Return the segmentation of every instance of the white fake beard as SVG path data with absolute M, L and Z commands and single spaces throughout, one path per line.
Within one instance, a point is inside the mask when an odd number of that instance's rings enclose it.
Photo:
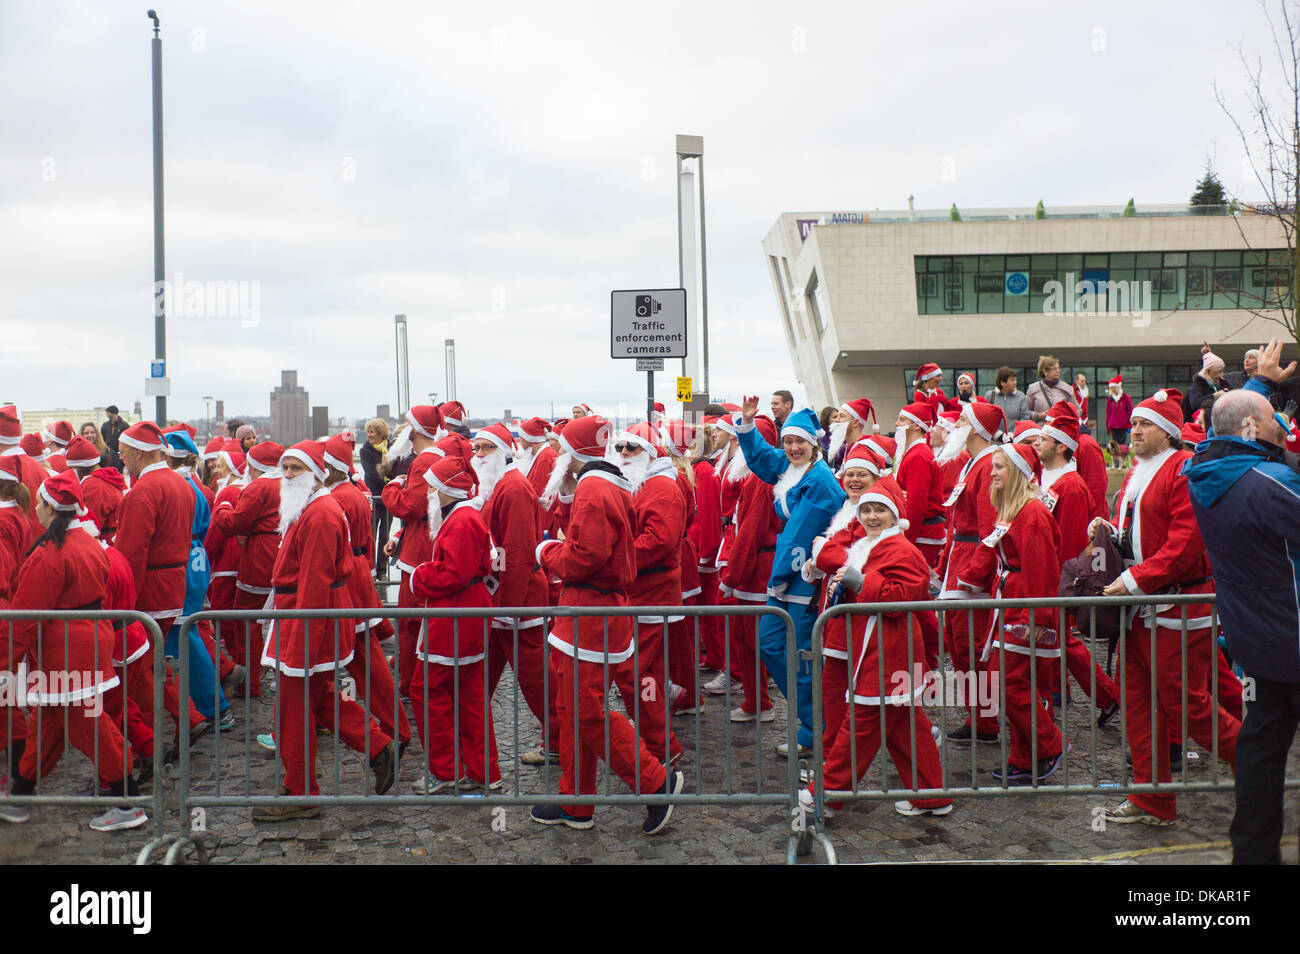
M 907 447 L 907 426 L 900 426 L 895 430 L 894 437 L 896 445 L 895 458 L 895 464 L 892 472 L 897 475 L 905 451 Z
M 479 485 L 479 491 L 476 500 L 485 502 L 489 500 L 496 485 L 508 468 L 510 461 L 502 450 L 498 449 L 483 457 L 475 456 L 471 458 L 471 463 L 477 477 Z
M 443 522 L 442 505 L 436 490 L 431 489 L 428 494 L 427 512 L 428 532 L 431 541 L 436 538 Z
M 292 478 L 283 475 L 280 481 L 279 531 L 282 535 L 298 518 L 315 490 L 315 482 L 310 474 L 302 474 Z
M 967 439 L 972 429 L 969 424 L 955 428 L 949 434 L 936 458 L 936 463 L 941 464 L 954 460 L 965 450 Z
M 388 451 L 388 456 L 394 460 L 400 460 L 410 455 L 413 449 L 411 438 L 412 429 L 407 427 L 394 441 Z
M 830 440 L 827 457 L 831 461 L 835 460 L 845 441 L 848 423 L 847 421 L 841 421 L 830 424 Z
M 530 469 L 533 462 L 544 443 L 533 443 L 522 441 L 517 441 L 514 446 L 514 460 L 518 468 L 525 473 Z
M 539 499 L 544 509 L 549 509 L 558 497 L 567 472 L 573 459 L 572 454 L 566 453 L 557 457 L 553 465 L 552 471 L 548 478 L 544 491 Z
M 800 465 L 790 465 L 783 471 L 774 487 L 774 496 L 784 504 L 787 492 L 794 487 L 811 468 L 813 460 Z
M 728 482 L 738 482 L 751 474 L 749 469 L 741 445 L 737 442 L 733 453 L 729 461 L 726 473 Z
M 617 463 L 624 476 L 631 485 L 631 491 L 634 495 L 644 482 L 652 457 L 644 451 L 629 459 L 619 459 Z

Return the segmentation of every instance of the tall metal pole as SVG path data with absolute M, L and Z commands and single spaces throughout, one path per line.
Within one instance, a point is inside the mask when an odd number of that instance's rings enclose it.
M 152 67 L 153 198 L 154 208 L 154 276 L 155 360 L 166 361 L 165 309 L 165 265 L 163 167 L 162 53 L 159 18 L 154 10 L 148 10 L 147 15 L 153 22 L 154 35 L 151 41 Z M 167 425 L 167 397 L 159 393 L 156 397 L 156 422 L 161 428 Z
M 700 246 L 700 308 L 702 327 L 701 332 L 703 387 L 699 393 L 703 393 L 706 401 L 710 400 L 709 355 L 709 342 L 707 312 L 707 252 L 705 218 L 704 158 L 702 151 L 697 160 L 698 171 Z

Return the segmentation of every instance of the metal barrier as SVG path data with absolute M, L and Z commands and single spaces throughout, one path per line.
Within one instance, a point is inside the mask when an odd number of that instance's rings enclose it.
M 319 675 L 329 679 L 350 680 L 359 687 L 352 701 L 338 691 L 331 692 L 324 722 L 333 719 L 333 784 L 328 793 L 292 795 L 285 793 L 282 759 L 276 758 L 270 792 L 264 782 L 255 782 L 253 767 L 255 730 L 246 717 L 242 729 L 243 753 L 236 761 L 238 771 L 223 775 L 222 738 L 217 736 L 212 762 L 214 775 L 210 784 L 198 784 L 187 739 L 181 739 L 179 808 L 181 821 L 201 819 L 205 829 L 207 812 L 216 809 L 300 806 L 390 808 L 403 808 L 455 806 L 476 808 L 532 805 L 553 806 L 677 805 L 780 806 L 795 821 L 788 832 L 787 860 L 793 860 L 798 847 L 802 814 L 797 807 L 798 781 L 798 758 L 790 758 L 781 781 L 765 778 L 763 742 L 776 734 L 770 727 L 765 735 L 763 722 L 755 717 L 752 726 L 734 726 L 728 714 L 732 706 L 732 689 L 726 691 L 721 743 L 723 754 L 720 766 L 712 759 L 704 759 L 703 719 L 699 710 L 694 713 L 692 739 L 697 757 L 685 773 L 688 783 L 682 794 L 638 791 L 639 785 L 626 792 L 614 791 L 610 759 L 613 736 L 619 736 L 619 728 L 612 731 L 608 687 L 612 681 L 619 687 L 625 714 L 632 722 L 636 741 L 646 738 L 642 730 L 648 726 L 653 730 L 655 718 L 649 714 L 662 705 L 664 726 L 671 728 L 673 707 L 669 692 L 659 690 L 656 679 L 645 672 L 671 675 L 668 626 L 684 623 L 692 628 L 690 671 L 696 693 L 700 692 L 698 663 L 701 641 L 700 619 L 723 616 L 723 642 L 727 672 L 731 667 L 732 618 L 776 616 L 785 628 L 787 685 L 794 689 L 799 661 L 792 618 L 781 608 L 752 606 L 592 607 L 553 606 L 529 608 L 382 608 L 382 616 L 400 625 L 401 621 L 417 619 L 427 628 L 430 620 L 453 619 L 453 657 L 460 659 L 460 639 L 477 639 L 477 629 L 481 624 L 486 654 L 494 652 L 485 645 L 493 641 L 493 633 L 508 633 L 509 641 L 504 647 L 498 642 L 494 651 L 510 653 L 507 661 L 515 672 L 513 690 L 505 705 L 508 715 L 505 726 L 493 718 L 491 701 L 494 687 L 490 685 L 488 667 L 481 661 L 465 659 L 446 667 L 423 660 L 417 663 L 422 669 L 424 693 L 412 705 L 412 717 L 423 712 L 423 725 L 417 724 L 418 734 L 411 739 L 411 749 L 421 752 L 421 776 L 428 769 L 429 757 L 419 740 L 429 738 L 430 670 L 451 670 L 451 760 L 459 778 L 438 780 L 440 791 L 426 795 L 430 783 L 423 784 L 420 794 L 408 794 L 399 763 L 391 791 L 382 795 L 369 792 L 367 783 L 357 792 L 353 779 L 344 779 L 340 744 L 341 708 L 356 700 L 364 713 L 367 732 L 359 747 L 355 739 L 349 743 L 374 769 L 376 756 L 370 743 L 369 725 L 372 717 L 384 725 L 382 733 L 392 736 L 406 717 L 396 692 L 382 714 L 371 703 L 377 685 L 383 687 L 385 674 L 395 680 L 392 663 L 385 657 L 374 658 L 372 621 L 357 619 L 367 611 L 356 609 L 206 611 L 190 617 L 191 624 L 203 620 L 241 625 L 251 630 L 264 620 L 270 623 L 269 643 L 280 639 L 283 620 L 303 620 L 308 631 L 315 622 L 328 626 L 333 640 L 334 660 L 340 659 L 346 628 L 357 624 L 355 654 L 347 667 L 347 677 L 339 666 Z M 586 794 L 556 794 L 556 789 L 565 765 L 553 768 L 549 759 L 540 766 L 540 792 L 532 792 L 517 759 L 502 775 L 501 786 L 484 787 L 483 782 L 493 782 L 491 750 L 485 747 L 482 765 L 462 758 L 463 732 L 461 694 L 467 690 L 466 678 L 483 681 L 471 691 L 482 690 L 483 737 L 497 728 L 507 728 L 512 751 L 517 755 L 522 751 L 522 739 L 528 732 L 521 729 L 520 696 L 528 691 L 521 684 L 514 661 L 521 661 L 521 631 L 530 639 L 529 628 L 540 633 L 542 653 L 558 658 L 559 652 L 545 641 L 556 619 L 603 618 L 604 650 L 601 663 L 582 661 L 579 666 L 600 665 L 603 669 L 600 681 L 605 693 L 602 739 L 594 746 L 586 739 L 587 754 L 594 748 L 605 764 L 603 785 Z M 552 702 L 560 710 L 559 690 L 553 683 L 559 671 L 549 663 L 542 667 L 542 698 L 547 700 L 538 719 L 543 750 L 553 737 Z M 635 650 L 625 664 L 609 661 L 610 619 L 631 617 Z M 751 732 L 756 745 L 757 762 L 753 772 L 753 785 L 733 770 L 732 742 Z M 638 648 L 642 631 L 662 627 L 650 619 L 664 620 L 661 658 L 657 656 L 653 667 Z M 203 830 L 193 830 L 176 835 L 168 853 L 168 861 L 181 857 L 189 847 L 203 853 Z M 278 756 L 285 711 L 277 691 L 273 713 L 265 728 L 274 728 Z M 797 754 L 798 721 L 792 700 L 784 735 L 791 754 Z M 578 677 L 572 680 L 572 738 L 581 737 Z M 314 770 L 313 741 L 303 732 L 303 762 L 308 766 L 307 783 L 309 787 Z M 665 733 L 662 750 L 650 752 L 659 763 L 675 759 L 670 749 L 675 733 Z M 178 662 L 182 685 L 188 685 L 189 662 L 187 645 L 183 640 Z M 310 701 L 304 691 L 302 724 L 310 727 L 323 713 L 309 710 Z M 754 657 L 755 685 L 763 686 L 767 677 L 756 647 Z M 636 744 L 631 773 L 641 780 L 641 746 Z M 473 785 L 472 774 L 480 776 L 472 798 L 464 795 L 463 786 Z M 540 627 L 520 626 L 521 622 L 537 618 L 544 620 Z M 509 629 L 492 628 L 492 621 L 508 621 Z M 257 666 L 260 661 L 248 658 L 235 661 Z M 248 691 L 245 687 L 245 715 L 250 712 Z M 776 761 L 775 755 L 767 757 L 768 765 Z M 246 656 L 251 640 L 244 639 Z M 462 676 L 462 669 L 472 669 L 467 676 Z M 560 725 L 557 729 L 562 733 L 568 726 Z M 364 783 L 369 773 L 361 773 Z
M 11 806 L 15 821 L 32 810 L 50 806 L 105 809 L 122 806 L 150 811 L 154 838 L 163 837 L 164 722 L 165 718 L 163 635 L 156 621 L 141 612 L 105 610 L 22 610 L 0 609 L 0 623 L 8 633 L 0 636 L 0 648 L 12 671 L 0 672 L 0 749 L 6 753 L 0 761 L 0 778 L 8 772 L 13 787 L 32 787 L 32 794 L 12 794 L 8 787 L 0 787 L 0 807 Z M 117 621 L 124 626 L 139 622 L 145 629 L 152 652 L 152 690 L 151 694 L 154 774 L 152 793 L 127 794 L 126 776 L 134 777 L 134 766 L 126 763 L 107 771 L 122 778 L 123 794 L 103 793 L 101 786 L 107 764 L 101 757 L 101 727 L 74 724 L 73 719 L 109 720 L 126 744 L 122 755 L 135 748 L 129 744 L 133 734 L 138 740 L 140 725 L 131 719 L 132 704 L 144 687 L 139 678 L 146 664 L 142 656 L 117 665 L 112 658 L 101 659 L 100 639 L 72 629 L 70 624 L 81 621 Z M 39 791 L 72 746 L 90 758 L 94 771 L 88 794 Z M 37 753 L 34 757 L 35 778 L 21 776 L 14 746 L 21 741 L 24 754 Z M 88 644 L 91 648 L 88 670 L 70 668 L 66 663 L 83 655 Z M 119 684 L 103 692 L 96 689 L 115 675 Z M 79 716 L 74 709 L 87 708 L 99 711 Z M 103 710 L 120 709 L 120 719 Z M 34 624 L 35 632 L 19 633 Z
M 917 660 L 926 622 L 920 614 L 938 614 L 938 670 L 922 673 L 910 665 L 908 671 L 885 673 L 885 651 L 876 654 L 876 692 L 870 704 L 847 702 L 840 725 L 815 738 L 810 789 L 815 825 L 809 831 L 823 834 L 827 805 L 858 800 L 917 801 L 1029 795 L 1107 795 L 1192 793 L 1233 791 L 1233 774 L 1218 756 L 1221 738 L 1217 614 L 1212 610 L 1207 633 L 1204 618 L 1189 621 L 1186 606 L 1214 603 L 1214 594 L 1157 594 L 1108 598 L 968 599 L 895 603 L 849 603 L 830 607 L 814 624 L 809 662 L 813 665 L 815 723 L 824 724 L 826 704 L 836 700 L 824 698 L 825 666 L 844 665 L 849 696 L 863 675 L 859 670 L 873 639 L 882 640 L 886 619 L 903 615 L 906 660 Z M 1146 746 L 1162 749 L 1169 734 L 1158 705 L 1157 665 L 1130 664 L 1130 649 L 1138 659 L 1158 660 L 1156 627 L 1144 622 L 1145 632 L 1130 632 L 1138 613 L 1148 621 L 1158 606 L 1163 611 L 1180 606 L 1178 620 L 1165 620 L 1159 640 L 1179 639 L 1180 744 L 1189 738 L 1189 657 L 1204 671 L 1210 692 L 1209 781 L 1189 780 L 1189 759 L 1184 756 L 1179 779 L 1159 781 L 1152 764 L 1150 781 L 1137 783 L 1126 766 L 1121 779 L 1103 781 L 1098 758 L 1102 729 L 1098 720 L 1097 614 L 1100 608 L 1118 608 L 1118 708 L 1105 714 L 1119 717 L 1119 752 L 1127 752 L 1134 728 L 1126 711 L 1130 680 L 1146 667 L 1151 702 Z M 949 717 L 956 708 L 963 720 L 978 705 L 986 709 L 995 701 L 1000 751 L 992 783 L 981 784 L 976 719 L 971 714 L 967 760 L 949 754 L 944 744 L 953 725 Z M 1086 753 L 1090 767 L 1081 780 L 1071 764 L 1064 697 L 1075 667 L 1076 677 L 1086 691 L 1088 726 Z M 1040 720 L 1047 717 L 1042 680 L 1054 680 L 1062 693 L 1062 704 L 1056 707 L 1063 750 L 1058 763 L 1050 756 L 1040 761 Z M 891 786 L 882 751 L 906 742 L 911 777 Z M 847 661 L 823 656 L 825 630 L 835 620 L 846 618 Z M 1004 634 L 1006 610 L 1025 609 L 1031 611 L 1018 645 Z M 920 760 L 937 746 L 941 785 L 922 785 Z M 1027 736 L 1028 767 L 1011 764 L 1009 735 Z M 1068 639 L 1086 636 L 1091 646 L 1085 648 L 1090 674 L 1085 682 L 1077 678 L 1077 666 L 1083 661 Z M 956 659 L 949 636 L 966 633 L 967 658 Z M 1059 634 L 1046 624 L 1075 615 L 1080 623 L 1077 630 L 1062 624 Z M 880 785 L 864 784 L 873 761 L 879 763 Z M 939 709 L 939 731 L 934 733 L 924 709 Z M 827 789 L 827 763 L 831 760 L 832 782 L 847 776 L 848 783 Z M 1008 712 L 1008 683 L 1015 681 L 1019 697 Z M 858 742 L 865 738 L 876 750 L 859 758 Z M 906 740 L 900 740 L 899 716 L 890 713 L 906 712 Z M 899 689 L 892 704 L 886 700 L 886 686 Z M 988 625 L 977 627 L 977 614 L 990 613 Z M 1286 780 L 1287 788 L 1300 787 L 1300 777 Z M 942 660 L 952 657 L 953 671 L 945 671 Z M 1059 780 L 1049 783 L 1043 779 L 1057 773 Z M 897 641 L 896 630 L 883 638 Z M 876 724 L 859 726 L 864 717 Z

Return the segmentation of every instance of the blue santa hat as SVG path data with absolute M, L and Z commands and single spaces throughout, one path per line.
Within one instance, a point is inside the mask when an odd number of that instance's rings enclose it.
M 164 436 L 169 446 L 168 453 L 170 457 L 182 459 L 190 454 L 199 455 L 199 451 L 194 441 L 184 429 L 166 432 Z
M 780 434 L 782 438 L 788 434 L 801 438 L 814 445 L 819 444 L 819 439 L 822 433 L 817 417 L 811 409 L 805 408 L 789 414 L 781 428 Z

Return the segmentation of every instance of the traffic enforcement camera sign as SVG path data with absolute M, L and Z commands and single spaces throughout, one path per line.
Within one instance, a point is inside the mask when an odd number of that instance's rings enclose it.
M 656 358 L 686 358 L 687 351 L 686 291 L 678 289 L 616 290 L 611 292 L 611 357 L 617 359 Z

